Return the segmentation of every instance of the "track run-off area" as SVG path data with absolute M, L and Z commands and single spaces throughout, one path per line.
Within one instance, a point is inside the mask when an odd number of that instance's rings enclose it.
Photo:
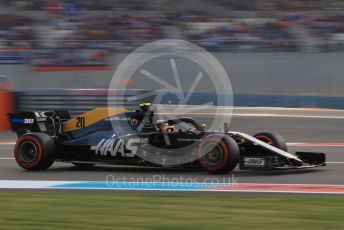
M 344 194 L 344 137 L 344 110 L 296 108 L 289 108 L 237 107 L 233 109 L 225 107 L 217 107 L 216 112 L 219 116 L 232 117 L 230 124 L 230 130 L 243 132 L 253 135 L 262 130 L 273 130 L 284 136 L 291 152 L 296 151 L 325 152 L 327 156 L 327 166 L 305 170 L 279 171 L 242 171 L 237 169 L 226 175 L 211 175 L 204 171 L 173 168 L 163 168 L 120 166 L 106 166 L 100 165 L 89 168 L 77 168 L 71 164 L 55 163 L 49 170 L 31 172 L 21 169 L 16 163 L 13 157 L 13 149 L 16 139 L 16 135 L 9 132 L 0 132 L 0 189 L 84 189 L 117 190 L 162 191 L 209 192 L 246 192 L 287 193 Z M 215 109 L 211 107 L 198 107 L 190 106 L 186 108 L 169 105 L 157 107 L 156 114 L 159 118 L 174 116 L 178 117 L 185 116 L 192 117 L 200 123 L 211 124 Z M 218 127 L 218 130 L 223 130 L 223 127 Z

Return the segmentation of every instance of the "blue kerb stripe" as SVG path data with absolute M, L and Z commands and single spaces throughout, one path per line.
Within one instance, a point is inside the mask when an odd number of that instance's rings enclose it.
M 52 186 L 52 187 L 57 188 L 78 188 L 111 189 L 150 189 L 155 190 L 153 189 L 164 190 L 189 190 L 202 189 L 227 185 L 228 184 L 216 183 L 181 183 L 175 182 L 177 183 L 157 182 L 83 182 L 79 183 L 69 183 Z

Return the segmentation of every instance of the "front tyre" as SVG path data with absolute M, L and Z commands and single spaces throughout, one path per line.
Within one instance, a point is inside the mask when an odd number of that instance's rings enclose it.
M 239 148 L 236 142 L 231 137 L 224 135 L 218 135 L 217 134 L 206 137 L 200 145 L 198 153 L 198 161 L 202 168 L 208 172 L 214 174 L 224 174 L 232 171 L 236 166 L 239 160 L 240 153 Z
M 284 138 L 279 134 L 275 132 L 267 131 L 263 131 L 265 132 L 261 132 L 254 135 L 255 138 L 262 141 L 266 143 L 282 150 L 288 152 L 288 150 L 286 142 Z
M 38 170 L 44 170 L 50 167 L 54 162 L 55 146 L 54 142 L 50 136 L 44 133 L 30 133 L 22 136 L 18 139 L 14 149 L 14 153 L 15 159 L 19 166 L 27 170 L 33 171 Z

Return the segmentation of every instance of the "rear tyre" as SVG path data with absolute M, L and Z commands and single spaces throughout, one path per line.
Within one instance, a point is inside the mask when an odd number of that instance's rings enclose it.
M 95 165 L 94 163 L 71 163 L 77 167 L 82 168 L 86 168 L 91 167 Z
M 282 150 L 287 152 L 288 150 L 286 142 L 284 138 L 279 134 L 275 132 L 267 131 L 263 131 L 265 132 L 260 132 L 254 135 L 254 137 L 264 142 Z
M 30 133 L 22 136 L 18 139 L 14 149 L 14 155 L 17 163 L 24 169 L 33 171 L 36 170 L 44 170 L 50 167 L 54 162 L 55 146 L 54 142 L 50 136 L 44 133 Z
M 223 174 L 228 173 L 234 170 L 239 160 L 240 152 L 239 148 L 236 142 L 231 137 L 224 135 L 212 135 L 207 137 L 206 137 L 200 145 L 198 152 L 198 161 L 202 168 L 208 172 L 214 174 Z

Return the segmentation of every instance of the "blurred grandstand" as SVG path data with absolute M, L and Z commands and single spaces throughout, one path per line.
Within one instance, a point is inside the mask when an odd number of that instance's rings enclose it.
M 48 64 L 53 62 L 50 57 L 58 58 L 58 63 L 67 63 L 72 64 L 76 61 L 88 64 L 93 63 L 105 63 L 108 55 L 115 50 L 130 50 L 150 41 L 166 38 L 178 38 L 193 41 L 209 50 L 222 51 L 246 51 L 261 52 L 282 51 L 286 52 L 303 51 L 336 51 L 343 50 L 344 45 L 344 3 L 337 0 L 328 1 L 294 0 L 277 0 L 273 1 L 259 0 L 236 1 L 232 0 L 189 0 L 185 1 L 177 0 L 129 0 L 100 0 L 96 2 L 89 0 L 73 0 L 48 1 L 38 0 L 2 0 L 0 15 L 0 46 L 5 47 L 15 47 L 28 48 L 38 52 L 36 63 Z M 84 50 L 76 55 L 76 51 Z
M 0 54 L 1 74 L 6 75 L 12 91 L 20 92 L 26 98 L 43 98 L 48 96 L 40 91 L 52 93 L 51 88 L 74 90 L 75 89 L 107 89 L 115 70 L 129 53 L 143 44 L 160 39 L 184 39 L 198 44 L 209 51 L 219 60 L 230 75 L 234 94 L 250 102 L 258 100 L 255 95 L 272 95 L 273 99 L 265 96 L 260 105 L 267 106 L 266 102 L 272 102 L 279 106 L 291 106 L 285 98 L 277 99 L 276 95 L 298 95 L 293 105 L 315 107 L 323 105 L 321 97 L 337 97 L 339 102 L 344 95 L 342 88 L 344 67 L 341 62 L 344 57 L 344 2 L 337 0 L 247 0 L 243 1 L 233 0 L 96 0 L 11 0 L 0 0 Z M 142 80 L 133 81 L 133 88 L 152 90 L 151 82 Z M 209 93 L 210 89 L 207 84 L 200 84 L 198 91 Z M 40 99 L 35 99 L 29 102 L 21 100 L 27 104 L 37 105 L 39 100 L 43 103 L 49 103 Z M 156 66 L 155 72 L 165 73 L 165 65 Z M 187 77 L 190 73 L 191 69 L 179 74 Z M 37 94 L 31 96 L 33 89 L 38 89 Z M 310 100 L 304 96 L 312 96 Z

